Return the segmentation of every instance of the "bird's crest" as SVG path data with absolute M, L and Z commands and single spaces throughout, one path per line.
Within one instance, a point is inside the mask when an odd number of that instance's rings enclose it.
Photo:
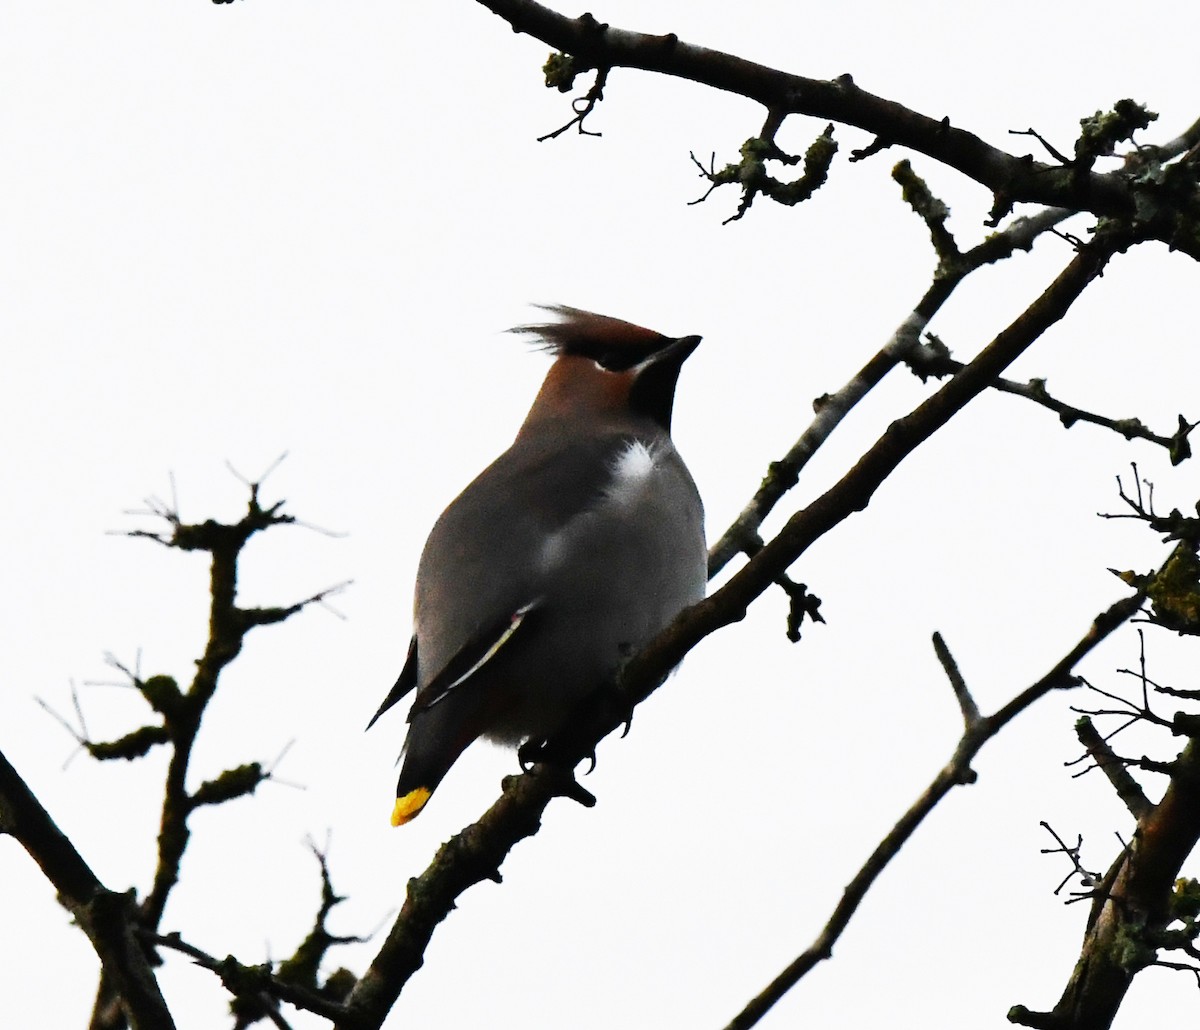
M 558 316 L 560 321 L 518 326 L 509 331 L 536 338 L 541 348 L 557 356 L 574 355 L 588 357 L 610 370 L 621 371 L 638 364 L 673 341 L 662 334 L 619 319 L 563 305 L 535 305 Z

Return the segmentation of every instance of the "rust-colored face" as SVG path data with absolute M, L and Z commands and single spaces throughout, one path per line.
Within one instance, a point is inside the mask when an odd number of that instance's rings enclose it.
M 600 419 L 626 411 L 635 375 L 633 371 L 615 372 L 606 370 L 590 357 L 567 355 L 558 358 L 549 370 L 527 418 L 526 426 L 542 421 L 569 418 Z
M 561 322 L 519 327 L 514 331 L 537 336 L 546 349 L 557 355 L 522 429 L 565 418 L 603 421 L 610 417 L 635 415 L 649 419 L 669 432 L 675 385 L 681 365 L 699 342 L 699 337 L 672 338 L 628 322 L 559 305 L 548 309 L 561 316 Z

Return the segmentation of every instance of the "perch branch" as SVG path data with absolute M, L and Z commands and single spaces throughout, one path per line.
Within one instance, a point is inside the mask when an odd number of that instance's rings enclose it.
M 554 796 L 580 796 L 571 770 L 594 753 L 598 741 L 624 723 L 633 707 L 652 693 L 692 647 L 715 630 L 741 619 L 752 601 L 766 591 L 812 543 L 856 511 L 864 509 L 873 494 L 903 460 L 947 422 L 1065 313 L 1116 252 L 1133 242 L 1124 235 L 1102 235 L 1079 252 L 1039 298 L 979 354 L 971 364 L 908 415 L 896 421 L 838 483 L 787 522 L 779 534 L 725 584 L 706 599 L 688 609 L 622 669 L 617 691 L 602 692 L 547 747 L 557 760 L 535 764 L 527 773 L 504 780 L 502 796 L 481 819 L 442 846 L 428 870 L 409 882 L 406 900 L 383 946 L 346 1001 L 347 1012 L 338 1030 L 377 1030 L 413 973 L 422 965 L 425 946 L 464 890 L 484 879 L 498 879 L 500 866 L 515 843 L 537 832 L 542 811 Z M 1003 709 L 992 719 L 1006 721 L 1030 701 L 1024 700 L 1010 712 Z

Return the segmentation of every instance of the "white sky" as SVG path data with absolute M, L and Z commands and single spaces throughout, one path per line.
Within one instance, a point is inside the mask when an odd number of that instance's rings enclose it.
M 924 228 L 888 176 L 899 151 L 847 165 L 866 135 L 843 129 L 832 182 L 810 203 L 787 211 L 760 200 L 745 221 L 722 227 L 737 198 L 719 190 L 706 205 L 687 151 L 730 160 L 763 118 L 748 102 L 634 72 L 614 72 L 590 137 L 534 142 L 569 117 L 568 99 L 540 86 L 546 49 L 472 3 L 116 2 L 8 5 L 0 32 L 0 325 L 5 539 L 0 745 L 109 887 L 145 889 L 151 875 L 161 754 L 131 766 L 74 760 L 71 739 L 32 700 L 69 712 L 73 681 L 97 739 L 132 730 L 147 713 L 133 692 L 83 684 L 114 679 L 103 654 L 186 680 L 204 635 L 204 560 L 105 533 L 148 525 L 122 513 L 176 483 L 184 518 L 238 517 L 245 493 L 223 462 L 254 476 L 287 451 L 265 494 L 344 539 L 284 528 L 253 544 L 242 567 L 245 603 L 285 603 L 350 577 L 339 620 L 318 609 L 254 634 L 207 717 L 193 781 L 293 745 L 278 774 L 306 789 L 266 784 L 254 799 L 202 812 L 164 925 L 211 953 L 283 958 L 308 929 L 319 885 L 303 838 L 331 833 L 337 933 L 367 933 L 387 920 L 438 844 L 486 808 L 514 758 L 480 745 L 461 761 L 420 820 L 399 831 L 387 826 L 403 719 L 360 732 L 403 661 L 415 559 L 436 512 L 511 438 L 546 364 L 499 330 L 531 319 L 530 302 L 564 302 L 705 340 L 681 379 L 675 435 L 702 489 L 714 539 L 807 422 L 812 397 L 839 388 L 911 310 L 934 267 Z M 744 623 L 703 644 L 638 716 L 629 738 L 602 746 L 591 812 L 561 801 L 504 866 L 505 884 L 475 887 L 441 929 L 388 1026 L 720 1027 L 812 939 L 861 861 L 946 759 L 959 732 L 957 710 L 928 640 L 941 629 L 986 711 L 1042 674 L 1123 589 L 1106 568 L 1150 568 L 1165 552 L 1145 529 L 1093 517 L 1117 507 L 1113 479 L 1135 459 L 1168 508 L 1196 502 L 1196 468 L 1170 470 L 1164 453 L 1081 425 L 1066 433 L 1050 414 L 1008 397 L 984 397 L 899 470 L 869 507 L 811 550 L 793 572 L 822 598 L 828 623 L 787 644 L 782 596 L 764 597 Z M 888 871 L 827 963 L 775 1010 L 762 1026 L 1001 1027 L 1010 1004 L 1051 1007 L 1072 967 L 1086 912 L 1050 895 L 1066 870 L 1037 821 L 1085 838 L 1085 863 L 1105 869 L 1131 822 L 1098 774 L 1073 782 L 1061 763 L 1077 754 L 1067 696 L 1032 710 L 979 757 L 979 784 L 953 794 Z M 607 2 L 593 13 L 618 26 L 665 32 L 819 78 L 851 71 L 860 85 L 1025 153 L 1031 143 L 1005 134 L 1031 125 L 1068 150 L 1080 117 L 1129 95 L 1162 114 L 1147 139 L 1168 140 L 1196 118 L 1195 4 L 1159 3 L 1153 20 L 1117 3 L 901 4 Z M 1192 262 L 1157 246 L 1124 256 L 1013 372 L 1044 377 L 1061 398 L 1172 432 L 1179 411 L 1200 419 Z M 32 862 L 11 840 L 0 846 L 0 972 L 8 1026 L 83 1027 L 97 963 Z M 932 328 L 964 359 L 994 335 L 1070 258 L 1066 243 L 1054 238 L 966 285 Z M 897 373 L 838 433 L 780 516 L 812 498 L 927 389 Z M 182 1030 L 226 1025 L 224 995 L 212 977 L 173 955 L 160 974 Z M 1141 1028 L 1198 1005 L 1188 976 L 1153 970 L 1141 976 L 1116 1026 Z M 989 195 L 918 156 L 913 163 L 951 205 L 962 245 L 982 239 Z M 1193 653 L 1154 633 L 1149 658 L 1159 679 L 1195 689 Z M 1130 631 L 1100 650 L 1084 670 L 1110 687 L 1138 654 Z M 780 141 L 801 151 L 824 125 L 793 119 Z M 360 972 L 377 944 L 335 954 Z

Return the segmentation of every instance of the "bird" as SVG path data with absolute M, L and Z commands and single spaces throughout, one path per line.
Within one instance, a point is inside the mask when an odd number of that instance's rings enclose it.
M 391 821 L 397 827 L 417 816 L 459 756 L 478 737 L 511 747 L 544 740 L 565 725 L 578 702 L 610 682 L 624 661 L 705 593 L 707 561 L 701 496 L 670 435 L 673 403 L 680 368 L 700 343 L 700 336 L 671 337 L 618 319 L 563 305 L 537 305 L 557 320 L 510 330 L 531 338 L 554 359 L 512 445 L 469 484 L 436 520 L 422 551 L 415 584 L 412 634 L 402 671 L 367 727 L 414 690 Z

